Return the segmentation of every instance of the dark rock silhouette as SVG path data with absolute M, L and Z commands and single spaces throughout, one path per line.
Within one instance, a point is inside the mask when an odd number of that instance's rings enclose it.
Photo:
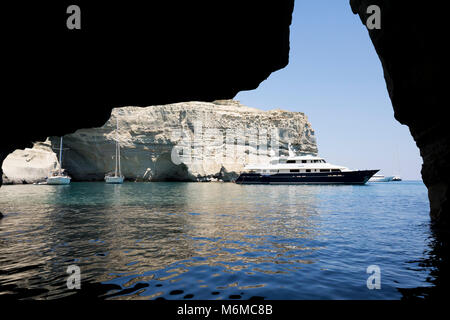
M 423 180 L 429 191 L 430 209 L 431 218 L 441 225 L 448 227 L 449 213 L 450 143 L 447 120 L 445 116 L 444 107 L 446 91 L 442 90 L 442 79 L 446 78 L 443 67 L 444 61 L 448 58 L 443 55 L 444 31 L 449 27 L 444 25 L 446 18 L 442 9 L 420 2 L 409 2 L 382 0 L 350 0 L 351 6 L 354 13 L 358 14 L 365 25 L 368 17 L 367 7 L 371 5 L 378 5 L 381 10 L 381 29 L 375 29 L 368 31 L 383 66 L 388 91 L 393 105 L 395 118 L 401 123 L 408 126 L 423 159 L 422 174 Z

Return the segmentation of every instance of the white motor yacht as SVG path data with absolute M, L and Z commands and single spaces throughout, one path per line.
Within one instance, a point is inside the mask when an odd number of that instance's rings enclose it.
M 289 156 L 275 157 L 271 159 L 269 164 L 263 165 L 255 165 L 249 164 L 235 181 L 235 183 L 242 184 L 365 184 L 378 170 L 351 170 L 346 167 L 328 163 L 322 158 L 315 155 L 308 155 L 296 156 L 289 147 Z

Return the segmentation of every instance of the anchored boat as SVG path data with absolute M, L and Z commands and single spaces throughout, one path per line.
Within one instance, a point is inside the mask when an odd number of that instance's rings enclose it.
M 48 185 L 65 185 L 70 184 L 71 178 L 62 168 L 62 159 L 63 141 L 63 137 L 61 137 L 60 140 L 59 159 L 58 170 L 51 172 L 50 176 L 48 177 L 47 177 L 46 181 Z
M 105 182 L 108 184 L 122 184 L 124 180 L 124 176 L 122 176 L 121 172 L 120 151 L 120 146 L 118 142 L 118 134 L 116 137 L 116 150 L 115 159 L 116 161 L 115 166 L 115 170 L 114 175 L 110 174 L 105 175 Z M 118 131 L 118 120 L 116 117 L 116 135 Z
M 235 180 L 235 183 L 242 184 L 365 184 L 378 170 L 351 170 L 345 167 L 331 164 L 326 162 L 323 158 L 313 155 L 297 156 L 290 154 L 290 157 L 275 157 L 266 165 L 248 165 L 244 168 L 244 172 Z

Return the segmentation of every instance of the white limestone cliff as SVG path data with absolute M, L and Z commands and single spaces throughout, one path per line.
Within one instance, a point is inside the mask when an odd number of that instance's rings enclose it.
M 35 143 L 33 148 L 27 148 L 24 150 L 16 150 L 7 156 L 3 163 L 3 184 L 16 184 L 42 182 L 52 170 L 56 168 L 58 164 L 58 160 L 56 155 L 52 148 L 50 140 L 46 139 L 48 141 Z
M 140 181 L 230 181 L 238 176 L 244 165 L 250 162 L 267 162 L 272 148 L 282 155 L 287 155 L 289 143 L 298 154 L 307 153 L 317 154 L 317 147 L 313 129 L 303 113 L 278 110 L 264 111 L 242 105 L 238 101 L 228 100 L 222 100 L 211 102 L 190 102 L 144 107 L 125 107 L 113 109 L 110 119 L 101 128 L 82 129 L 64 137 L 64 148 L 68 148 L 64 153 L 63 166 L 75 180 L 91 181 L 102 180 L 106 173 L 114 170 L 115 139 L 119 141 L 121 148 L 122 172 L 127 180 Z M 25 164 L 15 156 L 6 159 L 3 165 L 6 176 L 14 171 L 14 180 L 21 181 L 20 166 Z M 54 166 L 55 157 L 49 157 L 45 168 Z M 59 138 L 50 137 L 54 149 L 59 146 Z M 120 128 L 116 131 L 116 119 Z

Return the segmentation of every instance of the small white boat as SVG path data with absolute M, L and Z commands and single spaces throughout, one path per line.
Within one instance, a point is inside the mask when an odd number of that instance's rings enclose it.
M 117 135 L 116 142 L 116 153 L 115 157 L 116 161 L 116 165 L 114 175 L 110 174 L 105 175 L 105 182 L 108 184 L 122 184 L 124 180 L 124 176 L 121 173 L 120 151 L 120 146 L 118 142 L 118 137 Z M 118 131 L 118 119 L 116 119 L 116 123 L 117 129 Z
M 402 181 L 401 177 L 399 175 L 395 175 L 392 180 L 393 181 Z
M 109 184 L 122 184 L 124 180 L 124 177 L 122 176 L 105 176 L 105 182 Z
M 47 177 L 47 185 L 65 185 L 70 184 L 71 178 L 68 176 L 63 176 L 58 175 L 58 176 Z
M 394 176 L 387 176 L 374 174 L 369 180 L 369 182 L 388 182 L 393 181 Z
M 62 168 L 62 152 L 63 140 L 62 136 L 60 140 L 59 161 L 59 167 L 57 171 L 51 173 L 51 174 L 46 180 L 46 184 L 51 185 L 66 185 L 70 184 L 71 178 L 71 177 L 67 175 Z

